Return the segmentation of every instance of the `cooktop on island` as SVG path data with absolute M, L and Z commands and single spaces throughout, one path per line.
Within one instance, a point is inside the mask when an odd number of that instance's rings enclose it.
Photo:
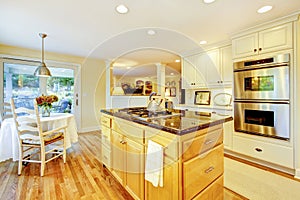
M 166 110 L 162 110 L 154 112 L 149 111 L 144 107 L 138 107 L 136 108 L 130 108 L 120 109 L 119 112 L 123 112 L 126 113 L 132 117 L 143 120 L 153 119 L 162 118 L 168 118 L 174 116 L 180 116 L 184 115 L 182 113 L 177 111 L 178 112 L 171 112 Z

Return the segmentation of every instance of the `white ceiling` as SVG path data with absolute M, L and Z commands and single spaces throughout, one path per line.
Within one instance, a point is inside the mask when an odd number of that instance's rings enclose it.
M 126 58 L 127 53 L 143 49 L 159 49 L 168 51 L 172 54 L 180 55 L 185 52 L 201 47 L 199 41 L 208 40 L 208 45 L 219 42 L 229 40 L 232 34 L 249 27 L 259 24 L 296 12 L 300 11 L 300 0 L 218 0 L 211 4 L 204 4 L 202 0 L 115 0 L 87 0 L 83 1 L 65 0 L 25 0 L 0 0 L 0 43 L 34 49 L 41 49 L 41 41 L 37 33 L 43 32 L 49 34 L 45 41 L 45 47 L 46 51 L 112 60 L 126 59 L 136 63 L 136 58 L 147 58 L 140 54 Z M 115 7 L 119 4 L 126 4 L 129 9 L 129 14 L 119 14 L 115 12 Z M 255 11 L 263 5 L 273 5 L 273 10 L 264 14 L 259 14 Z M 162 55 L 158 57 L 155 55 L 152 62 L 167 62 Z M 146 35 L 149 29 L 155 30 L 157 35 Z M 140 65 L 150 62 L 141 60 L 136 65 Z

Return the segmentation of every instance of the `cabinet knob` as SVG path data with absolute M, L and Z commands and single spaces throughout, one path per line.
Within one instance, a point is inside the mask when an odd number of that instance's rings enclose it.
M 262 51 L 262 48 L 259 48 L 259 51 Z
M 126 141 L 122 141 L 124 140 L 120 141 L 121 144 L 126 144 Z
M 254 52 L 257 52 L 257 49 L 254 49 Z

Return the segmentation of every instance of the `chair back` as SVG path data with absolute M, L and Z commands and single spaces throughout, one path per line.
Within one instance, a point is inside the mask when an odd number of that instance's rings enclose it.
M 34 108 L 34 113 L 36 117 L 36 121 L 37 127 L 39 131 L 39 133 L 42 133 L 43 131 L 41 123 L 39 111 L 36 99 L 33 100 Z
M 34 110 L 31 110 L 27 108 L 22 107 L 16 108 L 15 105 L 13 97 L 11 100 L 11 107 L 14 120 L 17 131 L 19 136 L 24 133 L 31 132 L 36 132 L 38 131 L 37 127 L 33 126 L 36 124 L 36 120 L 29 116 L 34 114 Z
M 5 102 L 4 101 L 3 106 L 0 116 L 0 122 L 1 122 L 6 119 L 8 118 L 12 118 L 13 116 L 11 108 L 11 104 L 7 102 Z

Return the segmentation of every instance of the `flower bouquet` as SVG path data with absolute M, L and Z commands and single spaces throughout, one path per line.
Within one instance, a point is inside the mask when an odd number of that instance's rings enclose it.
M 58 101 L 58 97 L 56 95 L 52 95 L 46 96 L 42 94 L 43 95 L 36 98 L 37 104 L 42 110 L 42 116 L 44 117 L 48 117 L 50 116 L 50 112 L 52 107 L 52 103 Z

